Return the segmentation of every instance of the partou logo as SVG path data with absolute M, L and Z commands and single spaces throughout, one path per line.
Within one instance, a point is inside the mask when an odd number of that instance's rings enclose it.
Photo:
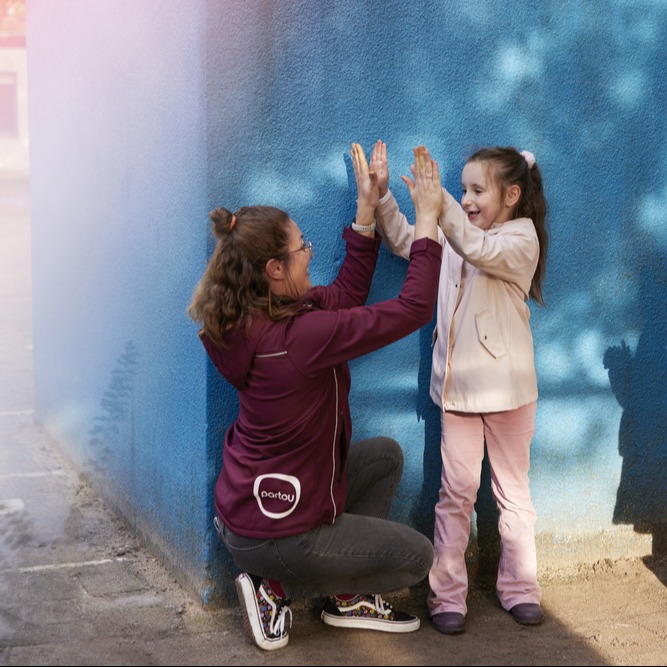
M 295 510 L 300 498 L 301 486 L 298 478 L 290 475 L 276 473 L 260 475 L 255 479 L 253 493 L 258 503 L 260 511 L 266 516 L 273 519 L 282 519 L 289 515 Z

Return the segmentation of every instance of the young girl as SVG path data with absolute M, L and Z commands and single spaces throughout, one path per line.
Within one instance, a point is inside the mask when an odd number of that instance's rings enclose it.
M 496 590 L 503 608 L 521 625 L 542 623 L 541 592 L 537 582 L 534 532 L 535 516 L 529 489 L 529 447 L 534 432 L 537 388 L 528 302 L 529 297 L 543 305 L 541 289 L 545 271 L 548 239 L 545 221 L 547 208 L 539 169 L 531 152 L 498 147 L 479 150 L 470 157 L 462 172 L 462 197 L 460 206 L 446 190 L 439 223 L 443 250 L 430 391 L 431 398 L 441 409 L 442 484 L 435 512 L 435 560 L 430 572 L 429 612 L 435 629 L 448 635 L 464 631 L 468 583 L 465 556 L 486 441 L 491 471 L 493 494 L 498 507 L 501 551 Z M 369 167 L 378 174 L 380 200 L 376 213 L 377 227 L 391 251 L 407 258 L 414 233 L 388 189 L 388 173 L 385 143 L 376 142 Z

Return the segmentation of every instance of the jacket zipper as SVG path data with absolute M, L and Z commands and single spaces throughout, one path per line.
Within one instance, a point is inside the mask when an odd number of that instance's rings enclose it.
M 336 505 L 333 491 L 335 479 L 336 463 L 336 448 L 338 429 L 338 405 L 339 401 L 338 390 L 338 384 L 336 370 L 335 367 L 333 370 L 335 386 L 335 423 L 334 436 L 332 444 L 332 467 L 330 489 L 330 495 L 332 502 L 333 509 L 332 524 L 334 523 L 336 516 Z

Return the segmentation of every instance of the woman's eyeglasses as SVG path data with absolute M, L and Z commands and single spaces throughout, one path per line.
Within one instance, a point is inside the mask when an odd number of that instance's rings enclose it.
M 302 251 L 307 252 L 309 252 L 312 256 L 313 252 L 313 244 L 310 240 L 303 239 L 302 241 L 302 245 L 300 248 L 290 251 L 288 251 L 288 255 L 290 253 Z

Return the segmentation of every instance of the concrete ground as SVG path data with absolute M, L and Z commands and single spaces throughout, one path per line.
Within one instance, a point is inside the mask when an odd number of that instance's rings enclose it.
M 422 616 L 422 629 L 405 636 L 363 631 L 339 630 L 322 625 L 313 602 L 303 601 L 294 604 L 294 623 L 287 648 L 267 653 L 251 645 L 243 636 L 239 608 L 205 611 L 87 484 L 35 420 L 31 335 L 30 228 L 26 196 L 19 183 L 0 189 L 0 665 L 368 665 L 667 665 L 667 561 L 653 556 L 606 561 L 550 572 L 542 580 L 547 621 L 540 627 L 520 627 L 499 606 L 488 581 L 478 580 L 471 589 L 467 632 L 457 636 L 443 636 L 434 631 L 425 615 L 425 587 L 387 597 L 397 606 Z

